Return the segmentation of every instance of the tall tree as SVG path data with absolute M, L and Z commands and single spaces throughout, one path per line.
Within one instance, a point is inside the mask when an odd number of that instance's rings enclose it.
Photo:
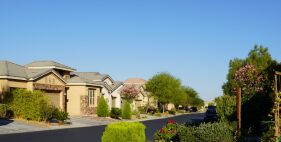
M 185 87 L 184 85 L 183 89 L 187 97 L 186 102 L 186 106 L 191 105 L 191 106 L 195 106 L 197 107 L 202 106 L 204 105 L 204 101 L 202 100 L 198 94 L 194 89 L 190 87 Z
M 172 102 L 173 98 L 179 90 L 181 87 L 181 81 L 170 74 L 168 73 L 161 73 L 154 75 L 146 84 L 146 90 L 150 92 L 158 101 L 162 106 L 162 109 L 164 113 L 164 109 L 165 105 Z

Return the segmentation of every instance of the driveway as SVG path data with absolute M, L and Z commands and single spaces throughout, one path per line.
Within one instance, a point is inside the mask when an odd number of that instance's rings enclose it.
M 79 142 L 83 141 L 84 142 L 97 142 L 101 141 L 101 137 L 106 125 L 102 125 L 100 126 L 80 127 L 68 129 L 62 129 L 43 131 L 32 132 L 28 132 L 12 134 L 5 134 L 0 135 L 0 141 L 11 142 L 19 142 L 17 141 L 26 142 L 49 142 L 62 141 Z M 173 119 L 178 123 L 184 123 L 189 120 L 196 119 L 203 119 L 204 115 L 205 114 L 198 113 L 196 114 L 188 114 L 177 116 L 170 118 L 158 119 L 145 121 L 141 122 L 146 126 L 146 134 L 147 140 L 153 140 L 153 136 L 154 132 L 160 129 L 166 123 L 168 119 Z M 94 123 L 92 122 L 87 122 L 87 120 L 82 124 L 89 123 Z

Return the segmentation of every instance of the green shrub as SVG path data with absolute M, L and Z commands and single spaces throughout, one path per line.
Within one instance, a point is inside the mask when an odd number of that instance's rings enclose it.
M 67 112 L 63 111 L 60 110 L 56 108 L 53 112 L 52 114 L 53 118 L 55 118 L 59 121 L 63 122 L 68 119 L 69 119 L 69 114 Z
M 186 111 L 184 110 L 179 110 L 178 113 L 186 113 Z
M 43 105 L 41 108 L 40 112 L 41 116 L 41 120 L 43 121 L 47 121 L 53 118 L 54 111 L 56 111 L 56 108 L 54 106 L 48 105 Z
M 173 108 L 167 112 L 169 112 L 169 114 L 175 115 L 176 114 L 176 110 L 177 109 Z
M 230 121 L 235 120 L 236 103 L 236 98 L 235 96 L 231 96 L 225 95 L 220 97 L 219 97 L 215 99 L 216 106 L 216 110 L 218 114 L 218 116 L 221 122 L 222 121 Z
M 178 141 L 177 132 L 177 128 L 178 126 L 174 120 L 168 120 L 167 124 L 161 129 L 154 134 L 154 141 L 157 142 L 163 142 L 174 141 Z
M 158 117 L 161 117 L 162 115 L 162 114 L 158 112 L 158 113 L 153 114 Z
M 134 110 L 133 112 L 133 116 L 134 114 L 138 120 L 139 119 L 141 118 L 140 113 L 138 110 Z
M 108 105 L 105 99 L 104 100 L 104 96 L 101 96 L 101 98 L 98 105 L 97 110 L 97 115 L 100 117 L 105 117 L 109 116 L 109 110 Z
M 219 123 L 208 123 L 206 124 L 204 123 L 198 126 L 199 127 L 193 126 L 179 126 L 177 130 L 177 133 L 179 138 L 181 142 L 233 142 L 234 140 L 234 131 L 231 126 L 230 126 L 226 123 L 221 123 L 223 122 Z
M 13 113 L 15 117 L 19 118 L 23 118 L 28 120 L 32 120 L 41 121 L 45 119 L 46 119 L 44 114 L 43 113 L 42 109 L 47 108 L 45 107 L 49 106 L 47 97 L 46 97 L 42 91 L 38 91 L 38 90 L 32 92 L 25 89 L 14 89 L 8 97 L 6 101 L 7 104 Z
M 3 104 L 0 104 L 0 118 L 6 118 L 7 114 L 7 105 Z
M 121 109 L 117 108 L 112 108 L 110 113 L 110 117 L 115 119 L 119 119 L 120 118 L 122 113 Z
M 122 118 L 125 119 L 131 119 L 132 115 L 131 107 L 129 102 L 127 101 L 125 101 L 124 107 L 122 113 Z
M 142 123 L 138 122 L 121 122 L 117 123 L 114 123 L 110 124 L 106 127 L 102 137 L 102 142 L 144 142 L 146 141 L 145 134 L 145 127 Z
M 147 107 L 145 106 L 141 106 L 137 108 L 139 109 L 137 110 L 141 113 L 139 114 L 146 114 L 146 111 Z

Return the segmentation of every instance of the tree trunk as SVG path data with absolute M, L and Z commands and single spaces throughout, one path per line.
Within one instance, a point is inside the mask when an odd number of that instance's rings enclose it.
M 165 104 L 162 104 L 162 113 L 164 113 L 165 109 Z
M 240 134 L 241 126 L 241 88 L 238 88 L 237 91 L 236 96 L 236 100 L 237 114 L 237 129 Z

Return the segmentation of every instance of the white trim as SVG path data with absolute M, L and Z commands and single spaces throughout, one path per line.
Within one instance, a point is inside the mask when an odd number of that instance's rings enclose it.
M 22 80 L 26 80 L 28 79 L 20 77 L 6 76 L 0 76 L 0 79 L 9 79 Z
M 29 69 L 59 69 L 73 72 L 77 70 L 73 69 L 70 69 L 61 67 L 53 66 L 44 66 L 40 67 L 26 67 Z
M 103 87 L 102 85 L 98 85 L 89 83 L 67 83 L 66 86 L 86 86 L 86 85 L 90 86 L 94 86 Z

